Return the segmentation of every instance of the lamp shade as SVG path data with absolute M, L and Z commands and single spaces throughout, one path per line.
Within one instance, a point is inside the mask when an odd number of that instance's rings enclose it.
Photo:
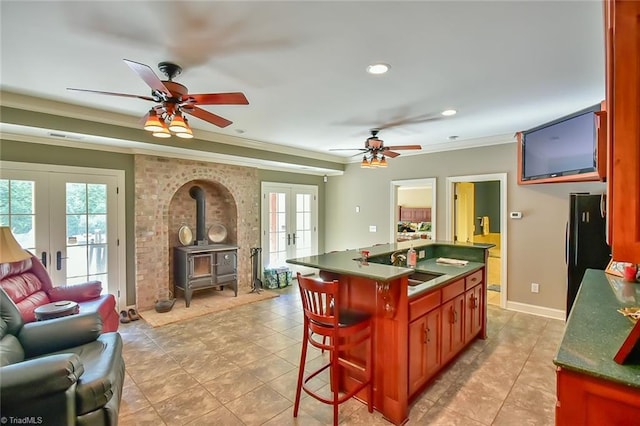
M 187 127 L 186 131 L 184 132 L 180 132 L 176 133 L 176 137 L 177 136 L 184 139 L 190 139 L 194 137 L 192 132 L 190 128 Z
M 30 258 L 31 256 L 28 252 L 21 248 L 17 241 L 15 239 L 9 226 L 2 226 L 0 229 L 0 263 L 9 263 L 21 261 Z
M 152 134 L 152 136 L 160 138 L 170 138 L 171 136 L 171 134 L 168 129 L 167 129 L 163 127 L 161 131 L 154 131 Z
M 148 131 L 154 132 L 158 132 L 162 131 L 163 127 L 164 127 L 161 122 L 154 110 L 151 110 L 147 119 L 144 126 L 144 129 Z
M 169 130 L 175 133 L 180 133 L 187 132 L 187 126 L 181 114 L 180 113 L 176 113 L 172 119 L 170 124 L 169 126 Z

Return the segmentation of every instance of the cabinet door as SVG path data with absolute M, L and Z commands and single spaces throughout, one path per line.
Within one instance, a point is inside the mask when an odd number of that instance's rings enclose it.
M 442 305 L 441 311 L 442 315 L 442 349 L 441 356 L 443 364 L 451 358 L 464 346 L 465 342 L 464 315 L 465 293 L 458 296 Z
M 557 377 L 556 426 L 570 426 L 579 425 L 590 426 L 613 425 L 627 425 L 638 424 L 637 420 L 640 416 L 640 392 L 635 388 L 570 371 L 562 368 L 558 368 Z
M 483 304 L 483 285 L 477 285 L 465 292 L 465 342 L 468 342 L 474 338 L 482 328 L 483 310 L 482 308 Z
M 618 261 L 640 263 L 640 140 L 640 122 L 638 115 L 640 108 L 640 24 L 640 1 L 630 1 L 610 0 L 606 2 L 607 34 L 607 109 L 610 141 L 609 154 L 608 187 L 610 228 L 613 258 Z
M 426 346 L 427 321 L 425 315 L 409 324 L 409 395 L 411 395 L 419 389 L 426 381 Z
M 435 309 L 417 320 L 411 323 L 409 327 L 409 394 L 411 395 L 420 389 L 421 386 L 425 384 L 430 377 L 437 372 L 441 364 L 440 347 L 441 309 Z

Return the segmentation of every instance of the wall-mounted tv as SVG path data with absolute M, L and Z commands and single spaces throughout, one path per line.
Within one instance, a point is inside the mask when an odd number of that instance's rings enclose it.
M 519 150 L 519 184 L 536 183 L 561 182 L 596 180 L 603 180 L 606 163 L 603 158 L 606 153 L 606 135 L 604 131 L 605 122 L 601 108 L 601 103 L 518 134 Z

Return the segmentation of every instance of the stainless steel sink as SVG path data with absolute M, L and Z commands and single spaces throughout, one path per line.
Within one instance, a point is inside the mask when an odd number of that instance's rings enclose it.
M 444 275 L 444 274 L 429 272 L 416 272 L 408 276 L 408 286 L 416 286 L 424 283 Z

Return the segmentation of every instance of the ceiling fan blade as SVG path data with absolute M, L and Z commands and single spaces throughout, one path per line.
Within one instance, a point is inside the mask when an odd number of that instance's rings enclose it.
M 402 145 L 400 146 L 390 146 L 386 147 L 387 149 L 396 150 L 419 150 L 423 148 L 419 145 Z
M 198 105 L 245 105 L 249 104 L 248 100 L 243 93 L 237 92 L 231 93 L 222 93 L 200 94 L 189 94 L 187 101 L 190 101 L 192 97 Z
M 85 89 L 71 88 L 67 88 L 67 90 L 76 91 L 86 92 L 100 94 L 115 96 L 134 98 L 151 101 L 156 101 L 154 98 L 147 96 L 129 94 L 110 92 L 93 90 Z
M 375 128 L 379 130 L 383 130 L 406 125 L 417 124 L 433 121 L 441 120 L 443 117 L 438 114 L 424 114 L 411 117 L 400 118 L 383 124 Z
M 143 64 L 129 60 L 123 59 L 126 64 L 144 80 L 147 85 L 151 87 L 154 91 L 158 91 L 163 93 L 167 95 L 167 96 L 171 96 L 171 93 L 166 87 L 163 83 L 148 65 Z
M 183 108 L 182 111 L 215 125 L 222 128 L 229 126 L 232 122 L 222 117 L 197 107 L 196 105 L 191 108 Z
M 383 152 L 383 155 L 392 158 L 394 158 L 400 155 L 401 154 L 393 151 L 391 151 L 387 150 Z

